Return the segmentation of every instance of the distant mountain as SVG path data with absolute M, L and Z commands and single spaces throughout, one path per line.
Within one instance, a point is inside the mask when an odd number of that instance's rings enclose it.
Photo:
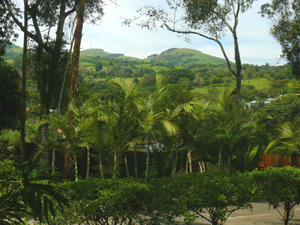
M 105 58 L 113 58 L 127 60 L 143 61 L 147 63 L 170 63 L 174 65 L 178 65 L 199 64 L 211 64 L 215 65 L 220 64 L 226 64 L 226 61 L 224 59 L 205 54 L 199 51 L 191 49 L 183 48 L 173 48 L 165 51 L 159 54 L 154 54 L 145 59 L 141 59 L 133 57 L 128 57 L 121 53 L 110 53 L 105 51 L 101 49 L 89 49 L 81 51 L 81 56 L 86 56 L 97 57 L 97 56 Z M 6 60 L 12 60 L 16 56 L 22 56 L 22 48 L 18 46 L 14 45 L 8 45 L 7 47 L 5 56 Z
M 185 65 L 193 63 L 202 64 L 225 64 L 226 60 L 205 54 L 199 51 L 191 49 L 183 48 L 177 49 L 179 48 L 173 48 L 165 51 L 160 54 L 155 54 L 148 56 L 148 58 L 144 60 L 150 62 L 156 62 L 171 63 L 175 65 Z
M 138 58 L 130 57 L 123 55 L 125 54 L 117 53 L 110 53 L 105 51 L 101 49 L 89 49 L 81 51 L 80 55 L 83 56 L 88 56 L 95 57 L 97 56 L 107 58 L 116 58 L 126 60 L 135 60 L 139 61 L 140 59 Z

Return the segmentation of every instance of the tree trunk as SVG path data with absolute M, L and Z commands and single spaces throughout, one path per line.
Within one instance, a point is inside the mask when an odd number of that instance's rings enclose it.
M 190 173 L 192 173 L 192 157 L 191 153 L 192 153 L 190 149 L 190 145 L 188 143 L 188 154 L 189 168 Z
M 69 102 L 71 103 L 73 98 L 75 98 L 77 89 L 78 68 L 79 66 L 80 49 L 84 19 L 84 12 L 85 4 L 86 0 L 79 0 L 78 6 L 77 17 L 76 15 L 77 20 L 76 25 L 74 36 L 75 43 L 74 46 L 72 61 L 72 72 L 70 85 L 70 89 L 71 93 L 70 94 L 70 98 Z M 66 172 L 71 170 L 69 169 L 70 165 L 68 162 L 67 156 L 65 156 L 64 167 L 65 169 L 66 167 Z M 68 122 L 69 126 L 72 126 L 72 119 L 71 114 L 69 111 L 68 118 Z M 65 177 L 69 176 L 66 173 Z
M 27 34 L 25 31 L 24 33 L 23 50 L 22 69 L 22 87 L 21 106 L 21 122 L 20 141 L 20 147 L 21 163 L 24 163 L 26 160 L 25 138 L 25 132 L 26 112 L 26 76 L 27 76 L 26 72 L 27 68 Z M 27 6 L 28 5 L 27 0 L 24 0 L 24 27 L 26 31 L 28 28 Z
M 172 152 L 172 166 L 171 175 L 174 175 L 175 162 L 174 151 L 173 149 Z
M 230 173 L 231 171 L 231 156 L 232 158 L 231 152 L 228 157 L 228 167 L 227 172 Z
M 291 209 L 290 204 L 292 203 L 285 203 L 284 212 L 284 225 L 288 225 L 290 218 L 290 213 Z
M 87 164 L 86 179 L 90 178 L 89 177 L 90 167 L 90 152 L 89 145 L 87 145 Z
M 145 178 L 147 181 L 148 177 L 149 170 L 150 156 L 150 149 L 148 148 L 150 148 L 148 144 L 147 150 L 147 154 L 146 165 L 146 169 Z
M 76 27 L 74 37 L 75 37 L 75 41 L 73 54 L 72 61 L 72 71 L 70 87 L 71 93 L 70 101 L 76 96 L 78 72 L 79 66 L 80 49 L 82 36 L 82 32 L 84 20 L 84 13 L 86 0 L 79 0 L 78 6 Z
M 39 128 L 39 144 L 43 147 L 41 157 L 41 162 L 46 165 L 49 166 L 49 152 L 47 146 L 48 142 L 49 128 L 49 124 L 46 123 L 46 124 L 41 125 Z M 49 104 L 44 102 L 41 102 L 40 111 L 40 116 L 42 117 L 46 115 L 49 115 Z
M 119 173 L 119 153 L 117 149 L 115 149 L 114 156 L 114 178 L 118 178 L 117 177 Z
M 74 156 L 74 160 L 75 172 L 75 181 L 78 181 L 78 167 L 77 160 L 77 156 Z
M 177 171 L 178 157 L 178 150 L 176 151 L 175 160 L 174 173 L 175 176 Z
M 69 64 L 71 56 L 71 52 L 73 47 L 74 39 L 74 35 L 71 42 L 71 43 L 69 52 L 68 57 L 64 74 L 63 81 L 61 87 L 59 99 L 57 111 L 57 116 L 61 115 L 60 114 L 62 103 L 63 92 L 64 90 L 66 80 L 68 72 Z M 52 152 L 52 173 L 56 172 L 55 171 L 55 162 L 56 158 L 55 153 L 55 149 L 53 149 Z M 55 137 L 54 141 L 55 143 L 57 142 L 58 134 L 57 127 L 55 130 Z
M 238 40 L 236 32 L 236 27 L 233 31 L 234 47 L 235 55 L 236 73 L 236 81 L 235 96 L 236 104 L 239 105 L 240 105 L 240 101 L 241 101 L 240 97 L 241 85 L 241 79 L 242 81 L 241 74 L 242 66 L 241 61 L 239 48 L 238 44 Z
M 147 180 L 148 178 L 149 169 L 150 159 L 150 140 L 148 140 L 147 151 L 146 167 L 145 179 Z
M 134 151 L 134 160 L 135 174 L 135 178 L 138 179 L 138 175 L 137 160 L 137 142 L 135 142 Z
M 218 170 L 222 170 L 221 169 L 222 165 L 221 167 L 222 163 L 222 147 L 220 146 L 219 154 L 218 161 Z
M 63 179 L 64 181 L 68 180 L 72 180 L 72 163 L 69 156 L 65 154 L 64 157 L 63 174 Z M 70 153 L 70 147 L 68 143 L 68 140 L 66 140 L 66 151 Z
M 124 159 L 125 157 L 125 162 L 126 174 L 128 178 L 129 176 L 128 164 L 127 159 L 127 155 L 126 153 Z
M 189 169 L 189 158 L 188 160 L 189 156 L 189 152 L 187 153 L 186 166 L 186 173 L 188 173 Z
M 99 167 L 102 180 L 104 178 L 103 167 L 102 161 L 102 157 L 100 149 L 99 150 Z

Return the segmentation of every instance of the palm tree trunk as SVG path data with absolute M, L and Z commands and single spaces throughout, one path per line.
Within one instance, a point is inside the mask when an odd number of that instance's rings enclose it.
M 135 142 L 134 151 L 134 160 L 135 174 L 135 178 L 138 179 L 138 175 L 137 160 L 137 142 Z
M 115 148 L 114 155 L 114 178 L 118 177 L 117 176 L 117 151 Z
M 115 151 L 114 155 L 115 153 L 114 158 L 114 178 L 117 178 L 119 171 L 119 150 L 118 152 L 116 148 Z
M 175 163 L 174 150 L 172 150 L 172 168 L 171 175 L 175 175 L 174 172 Z
M 146 168 L 145 179 L 148 179 L 149 168 L 150 160 L 150 140 L 148 139 L 147 153 Z
M 188 173 L 189 169 L 189 158 L 188 160 L 189 156 L 189 152 L 187 153 L 186 166 L 186 173 Z
M 192 158 L 190 146 L 188 141 L 188 161 L 190 173 L 192 172 Z
M 75 181 L 78 181 L 78 167 L 77 160 L 77 156 L 74 156 L 74 160 L 75 170 Z
M 175 160 L 174 172 L 174 176 L 175 175 L 177 171 L 178 157 L 178 150 L 176 151 Z
M 221 170 L 222 156 L 222 147 L 220 146 L 219 154 L 218 161 L 218 170 Z
M 192 173 L 192 156 L 190 151 L 189 153 L 189 165 L 190 173 Z
M 88 143 L 87 145 L 87 164 L 86 179 L 90 178 L 89 177 L 90 167 L 90 151 Z
M 104 178 L 103 168 L 102 157 L 100 149 L 99 151 L 99 166 L 100 170 L 101 178 Z
M 75 181 L 78 181 L 78 168 L 77 161 L 76 159 L 74 165 L 75 163 Z
M 64 181 L 68 180 L 72 180 L 72 164 L 70 158 L 67 154 L 65 154 L 64 157 L 63 174 L 63 179 Z M 68 140 L 66 140 L 66 152 L 68 152 L 70 155 L 71 150 L 70 152 L 70 146 L 68 142 Z
M 125 157 L 125 162 L 126 174 L 128 178 L 129 176 L 128 164 L 127 159 L 127 155 L 126 153 L 124 159 Z
M 227 172 L 231 172 L 231 152 L 228 157 L 228 167 Z
M 147 153 L 146 168 L 145 179 L 148 179 L 149 166 L 150 156 L 150 152 L 149 145 L 148 145 L 147 149 Z

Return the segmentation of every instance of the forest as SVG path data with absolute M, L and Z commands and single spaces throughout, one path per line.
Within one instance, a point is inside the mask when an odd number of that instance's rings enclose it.
M 143 59 L 128 57 L 121 53 L 110 53 L 100 49 L 80 50 L 83 26 L 87 23 L 98 23 L 104 15 L 107 2 L 99 0 L 26 0 L 22 1 L 2 0 L 0 6 L 0 224 L 26 224 L 30 221 L 43 224 L 176 224 L 175 218 L 182 217 L 186 224 L 191 224 L 199 217 L 214 225 L 224 224 L 232 213 L 240 209 L 252 209 L 251 202 L 258 199 L 266 201 L 275 209 L 282 208 L 283 223 L 287 225 L 292 220 L 294 207 L 300 204 L 300 168 L 281 165 L 280 159 L 268 168 L 258 167 L 264 155 L 277 155 L 290 161 L 300 154 L 300 130 L 299 63 L 300 1 L 273 0 L 261 6 L 260 14 L 273 22 L 269 31 L 280 45 L 287 64 L 279 66 L 246 64 L 241 61 L 237 32 L 239 14 L 246 13 L 254 2 L 250 0 L 211 1 L 199 0 L 168 1 L 171 10 L 184 9 L 184 23 L 187 27 L 177 30 L 163 8 L 159 10 L 152 6 L 145 6 L 129 19 L 124 19 L 124 25 L 136 24 L 144 28 L 163 27 L 167 30 L 179 34 L 194 34 L 217 43 L 222 51 L 224 58 L 217 58 L 193 49 L 181 48 L 171 48 Z M 223 46 L 221 35 L 227 29 L 233 39 L 235 56 L 234 61 L 230 61 Z M 18 36 L 16 29 L 24 33 L 23 47 L 15 46 Z

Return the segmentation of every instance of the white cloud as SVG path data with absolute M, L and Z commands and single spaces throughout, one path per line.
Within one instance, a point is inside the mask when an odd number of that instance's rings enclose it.
M 138 14 L 135 11 L 145 5 L 158 5 L 163 8 L 167 6 L 164 0 L 118 0 L 119 7 L 111 4 L 104 7 L 105 16 L 99 25 L 84 24 L 82 43 L 82 49 L 95 48 L 99 48 L 112 53 L 123 53 L 128 56 L 144 58 L 151 54 L 158 53 L 170 48 L 190 48 L 199 50 L 204 53 L 223 58 L 223 56 L 218 45 L 213 42 L 197 36 L 191 36 L 192 43 L 185 42 L 183 37 L 179 38 L 176 34 L 165 30 L 150 31 L 146 29 L 140 29 L 134 24 L 130 27 L 122 26 L 122 20 L 119 16 L 128 17 L 132 17 Z M 239 20 L 238 33 L 241 56 L 244 62 L 250 62 L 256 64 L 263 64 L 266 62 L 272 63 L 276 61 L 280 58 L 281 50 L 280 46 L 269 33 L 269 29 L 270 25 L 268 19 L 262 18 L 258 13 L 261 4 L 267 2 L 267 0 L 254 1 L 253 8 L 244 14 L 241 14 Z M 226 50 L 228 53 L 228 57 L 232 59 L 234 57 L 232 37 L 229 33 L 222 41 Z M 19 38 L 17 44 L 22 46 L 22 38 Z

